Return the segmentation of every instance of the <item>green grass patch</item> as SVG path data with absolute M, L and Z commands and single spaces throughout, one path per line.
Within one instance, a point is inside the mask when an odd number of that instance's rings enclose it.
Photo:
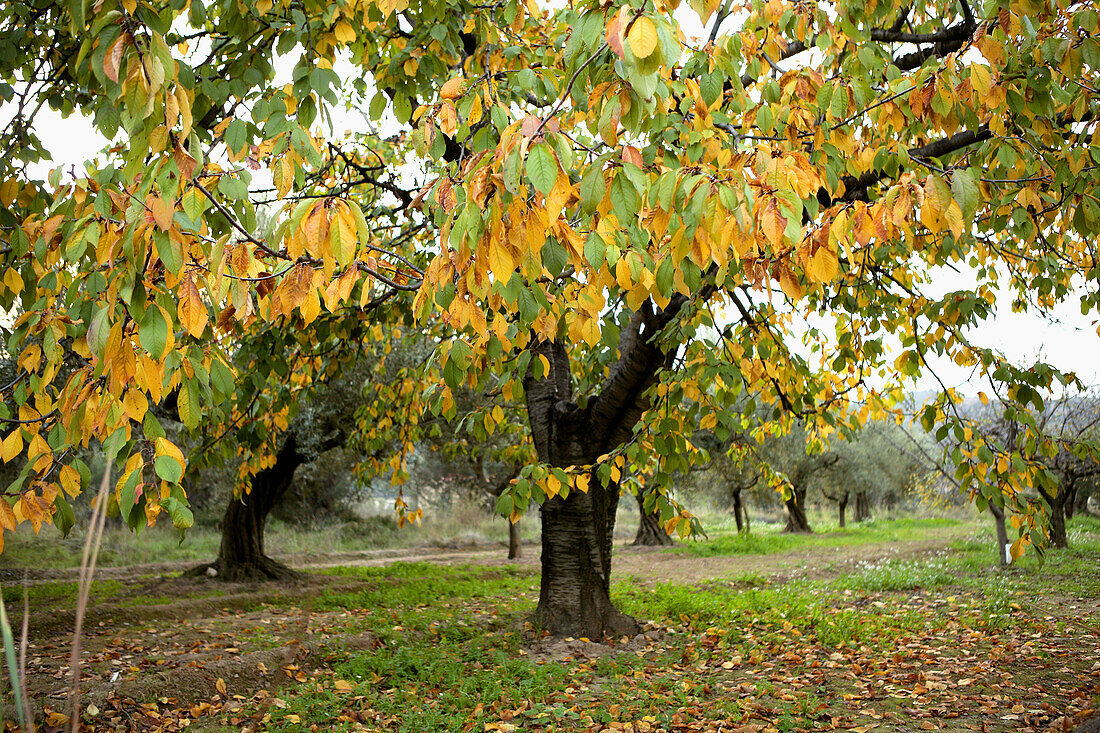
M 2 594 L 5 605 L 12 609 L 20 609 L 25 594 L 32 611 L 41 611 L 44 607 L 55 608 L 75 608 L 79 587 L 78 583 L 69 581 L 47 581 L 26 586 L 11 585 L 2 589 Z M 111 580 L 94 581 L 89 596 L 89 602 L 93 604 L 115 597 L 123 591 L 123 585 L 117 581 Z
M 760 555 L 796 551 L 805 547 L 843 546 L 926 539 L 934 535 L 957 529 L 967 523 L 960 520 L 947 518 L 924 519 L 872 520 L 843 528 L 827 525 L 819 526 L 813 535 L 802 535 L 785 533 L 778 527 L 769 527 L 748 533 L 729 533 L 717 534 L 705 541 L 691 542 L 680 545 L 679 551 L 701 557 L 731 555 Z

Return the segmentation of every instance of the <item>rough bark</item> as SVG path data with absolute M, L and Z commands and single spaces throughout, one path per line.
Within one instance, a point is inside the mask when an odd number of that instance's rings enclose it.
M 678 318 L 689 299 L 676 294 L 663 309 L 657 309 L 650 300 L 643 303 L 620 334 L 618 359 L 597 392 L 586 399 L 583 407 L 573 401 L 571 369 L 567 349 L 561 341 L 541 341 L 530 346 L 531 369 L 523 379 L 532 441 L 542 462 L 559 468 L 592 464 L 633 438 L 633 430 L 650 404 L 646 393 L 656 383 L 661 370 L 669 367 L 678 345 L 671 339 L 662 341 L 659 336 L 664 327 Z M 556 635 L 595 637 L 636 633 L 641 628 L 634 619 L 616 609 L 610 599 L 611 549 L 620 487 L 613 482 L 603 486 L 594 470 L 587 492 L 572 492 L 546 500 L 539 511 L 542 519 L 542 570 L 540 600 L 532 620 L 542 628 Z M 550 369 L 536 377 L 533 369 L 545 357 Z M 693 296 L 704 299 L 715 290 L 709 283 Z
M 509 542 L 508 559 L 519 559 L 522 554 L 522 542 L 519 519 L 515 521 L 509 521 Z
M 805 513 L 805 500 L 806 490 L 795 487 L 792 487 L 790 494 L 785 500 L 787 512 L 787 522 L 784 531 L 790 533 L 813 533 Z
M 277 454 L 275 462 L 271 467 L 262 470 L 253 478 L 250 492 L 243 497 L 230 499 L 222 522 L 220 552 L 215 561 L 189 571 L 194 575 L 212 575 L 219 580 L 233 582 L 275 580 L 288 580 L 299 578 L 302 574 L 267 556 L 264 547 L 264 536 L 266 520 L 272 508 L 285 494 L 292 482 L 295 471 L 307 459 L 298 449 L 297 437 L 291 432 Z
M 657 512 L 647 512 L 644 506 L 644 497 L 640 492 L 635 495 L 639 513 L 639 524 L 636 536 L 632 544 L 636 546 L 671 546 L 673 542 L 672 538 L 665 532 Z

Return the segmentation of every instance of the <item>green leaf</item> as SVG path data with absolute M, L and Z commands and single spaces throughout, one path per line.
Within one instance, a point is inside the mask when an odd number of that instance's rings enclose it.
M 118 501 L 120 513 L 122 518 L 127 524 L 132 526 L 130 516 L 134 508 L 136 501 L 136 489 L 142 474 L 142 469 L 139 468 L 130 474 L 118 492 Z
M 559 167 L 552 151 L 549 146 L 544 143 L 539 143 L 529 150 L 526 165 L 526 171 L 529 179 L 537 190 L 544 195 L 548 195 L 553 188 L 557 178 Z
M 603 264 L 606 250 L 606 244 L 602 238 L 593 231 L 588 237 L 584 246 L 584 255 L 589 264 L 594 268 L 598 268 Z
M 162 358 L 166 350 L 169 326 L 161 309 L 156 304 L 149 304 L 139 325 L 139 339 L 142 346 L 154 357 L 158 359 Z
M 93 355 L 102 360 L 104 356 L 104 351 L 110 332 L 110 326 L 107 307 L 97 307 L 91 320 L 87 335 L 87 339 L 89 347 Z
M 621 172 L 615 176 L 610 188 L 610 199 L 615 213 L 622 227 L 634 221 L 640 209 L 641 203 L 640 197 L 634 185 L 624 173 Z
M 158 477 L 170 483 L 177 483 L 182 479 L 183 473 L 183 467 L 176 458 L 168 455 L 162 455 L 155 458 L 154 465 L 155 470 Z
M 980 192 L 976 176 L 972 169 L 957 170 L 952 174 L 951 191 L 962 212 L 964 221 L 971 219 L 979 204 L 980 198 Z
M 194 525 L 194 516 L 192 511 L 188 508 L 186 504 L 173 496 L 169 496 L 161 500 L 160 505 L 168 514 L 175 528 L 182 530 L 189 528 Z
M 496 513 L 501 516 L 507 517 L 511 515 L 515 507 L 514 499 L 510 493 L 506 492 L 500 495 L 497 502 L 496 509 Z
M 244 149 L 248 142 L 247 127 L 246 123 L 238 118 L 234 118 L 230 123 L 224 132 L 223 139 L 228 149 L 235 154 L 240 153 Z
M 61 531 L 62 535 L 66 537 L 75 523 L 75 514 L 63 491 L 59 491 L 54 498 L 54 505 L 56 509 L 53 519 L 55 525 Z
M 593 165 L 581 180 L 580 189 L 581 202 L 584 212 L 590 214 L 595 212 L 606 191 L 606 185 L 602 170 L 599 165 Z

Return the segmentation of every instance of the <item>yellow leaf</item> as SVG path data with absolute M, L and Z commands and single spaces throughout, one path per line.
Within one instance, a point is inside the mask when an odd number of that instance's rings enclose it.
M 5 463 L 10 461 L 22 452 L 23 444 L 22 433 L 21 429 L 16 428 L 7 436 L 3 440 L 2 445 L 0 445 L 0 457 Z
M 330 243 L 337 263 L 341 265 L 347 265 L 355 259 L 358 244 L 357 229 L 352 213 L 342 201 L 341 206 L 331 226 Z
M 774 245 L 778 245 L 782 242 L 787 222 L 779 207 L 777 199 L 773 196 L 767 200 L 762 211 L 761 222 L 764 233 L 768 240 Z
M 155 442 L 155 451 L 157 456 L 167 456 L 176 460 L 183 467 L 185 467 L 185 461 L 183 453 L 175 444 L 163 437 L 158 437 Z
M 311 323 L 316 319 L 320 312 L 320 299 L 316 288 L 312 288 L 309 292 L 304 300 L 300 305 L 300 314 L 307 325 Z
M 342 20 L 336 24 L 333 30 L 334 35 L 339 43 L 350 43 L 355 40 L 356 34 L 352 25 L 345 20 Z
M 786 295 L 793 300 L 797 300 L 801 298 L 803 294 L 803 290 L 797 278 L 790 268 L 784 266 L 779 269 L 779 281 L 781 288 Z
M 60 483 L 65 492 L 74 499 L 81 491 L 80 473 L 70 465 L 66 465 L 61 468 L 59 475 Z
M 512 276 L 515 266 L 515 262 L 511 253 L 505 243 L 501 242 L 490 242 L 488 253 L 489 265 L 492 272 L 498 281 L 506 283 Z
M 442 104 L 438 113 L 437 122 L 439 129 L 448 137 L 453 138 L 457 130 L 457 112 L 454 106 L 448 101 Z
M 147 411 L 148 407 L 148 403 L 143 392 L 137 389 L 129 389 L 126 393 L 123 399 L 123 407 L 128 417 L 135 422 L 142 422 Z
M 836 253 L 826 247 L 821 247 L 811 256 L 808 271 L 816 282 L 828 282 L 835 278 L 838 271 L 838 259 Z
M 652 54 L 656 48 L 658 41 L 657 29 L 654 24 L 648 17 L 642 16 L 633 23 L 628 34 L 628 40 L 631 50 L 637 58 L 646 58 Z
M 16 528 L 18 521 L 13 511 L 12 507 L 4 497 L 0 497 L 0 526 L 7 530 L 12 531 Z

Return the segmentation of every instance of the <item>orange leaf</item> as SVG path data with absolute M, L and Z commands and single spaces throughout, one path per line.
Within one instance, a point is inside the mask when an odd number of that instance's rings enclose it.
M 200 295 L 191 275 L 186 275 L 180 284 L 179 291 L 178 318 L 181 324 L 191 335 L 197 338 L 201 337 L 208 319 L 207 309 L 201 300 Z
M 128 34 L 123 33 L 111 46 L 105 54 L 103 62 L 103 70 L 105 75 L 114 82 L 119 82 L 119 68 L 121 61 L 122 55 L 128 40 Z
M 623 44 L 622 29 L 620 16 L 621 12 L 613 17 L 606 27 L 606 41 L 608 45 L 620 59 L 625 59 L 625 52 Z
M 456 77 L 447 81 L 440 90 L 440 95 L 442 99 L 449 100 L 461 97 L 464 84 L 464 79 L 461 77 Z

